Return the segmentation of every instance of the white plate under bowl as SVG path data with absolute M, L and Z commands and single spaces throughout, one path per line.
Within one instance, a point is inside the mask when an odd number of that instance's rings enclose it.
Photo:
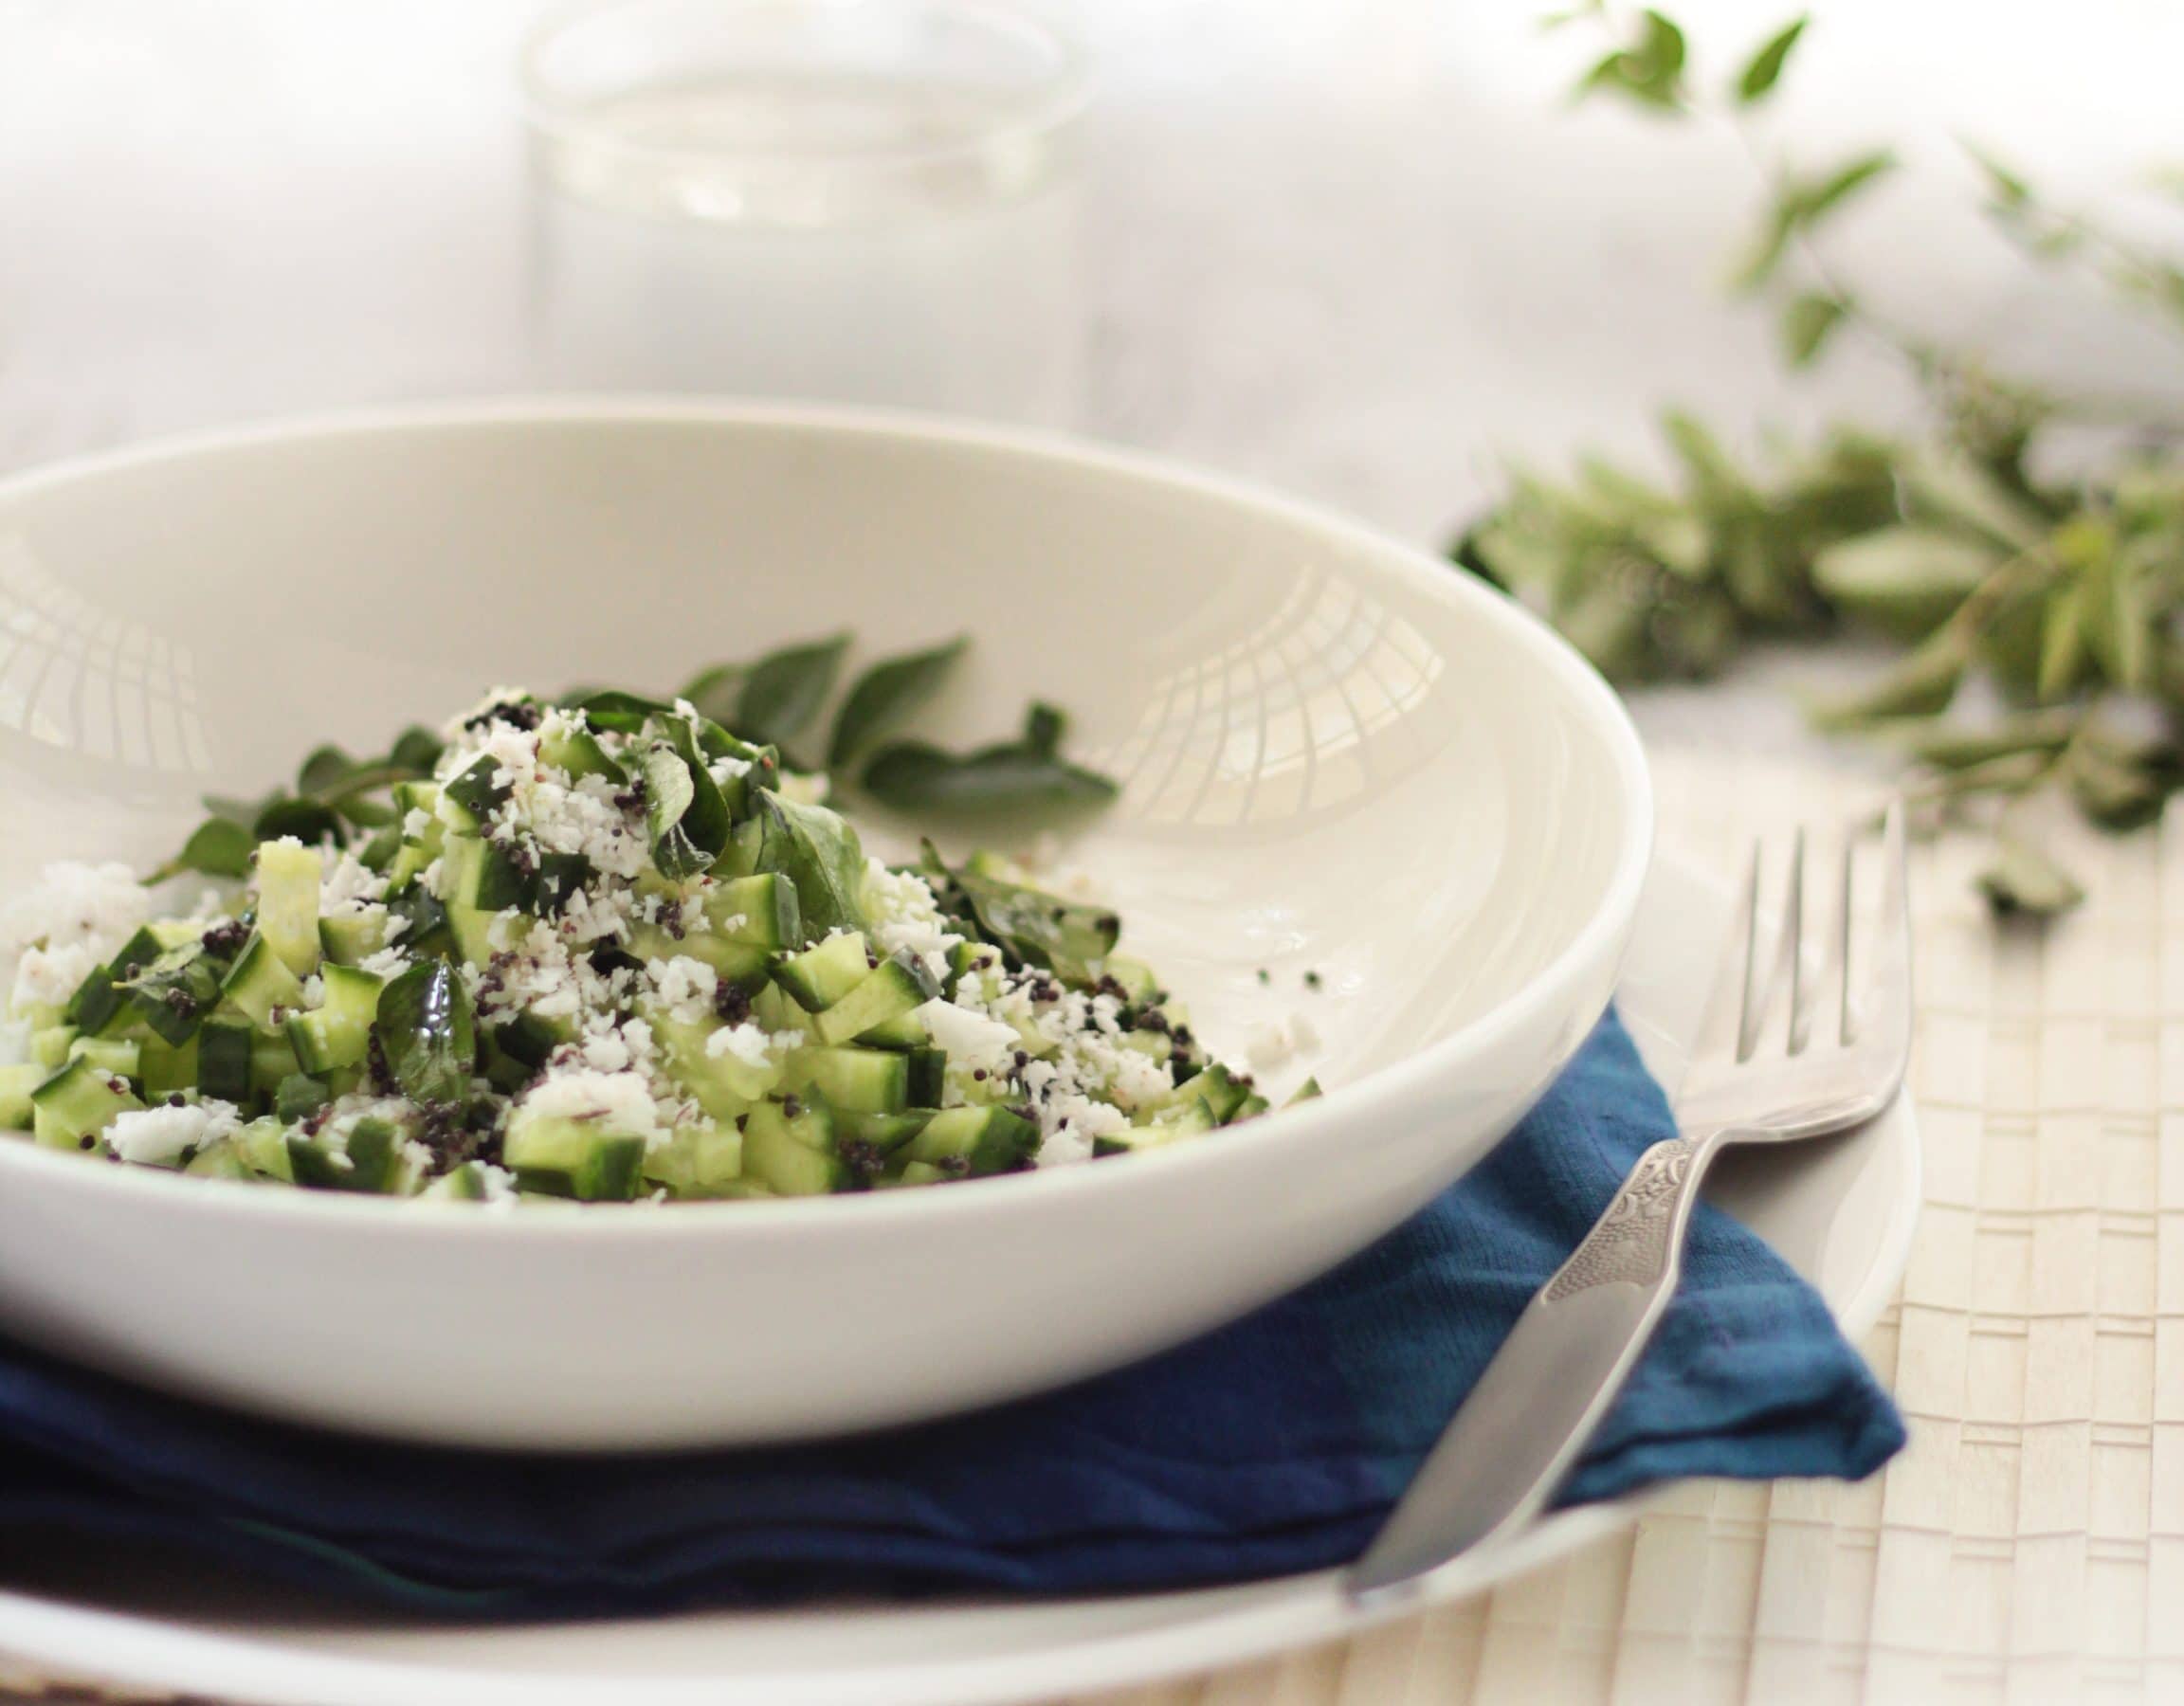
M 950 743 L 1004 735 L 1036 697 L 1073 715 L 1075 750 L 1124 784 L 1066 856 L 1107 884 L 1135 949 L 1156 964 L 1218 1051 L 1240 1053 L 1255 1020 L 1308 1009 L 1325 1044 L 1267 1087 L 1320 1070 L 1332 1094 L 1244 1130 L 1132 1159 L 915 1191 L 792 1201 L 486 1213 L 361 1196 L 224 1185 L 0 1142 L 0 1327 L 122 1374 L 250 1409 L 392 1437 L 488 1446 L 662 1447 L 785 1439 L 925 1417 L 1057 1385 L 1179 1342 L 1306 1280 L 1402 1220 L 1485 1153 L 1575 1049 L 1611 991 L 1650 848 L 1651 793 L 1629 720 L 1597 676 L 1538 621 L 1436 558 L 1318 510 L 1153 462 L 1064 442 L 869 414 L 702 403 L 571 402 L 454 407 L 252 431 L 55 467 L 0 484 L 0 892 L 52 856 L 156 859 L 178 841 L 205 789 L 250 797 L 321 738 L 372 752 L 418 715 L 445 715 L 499 683 L 671 685 L 708 662 L 851 626 L 871 655 L 968 630 L 974 647 L 930 723 Z
M 774 1613 L 701 1612 L 662 1618 L 466 1628 L 285 1603 L 255 1584 L 150 1571 L 101 1541 L 44 1557 L 33 1591 L 0 1591 L 0 1649 L 55 1668 L 235 1701 L 354 1706 L 569 1706 L 610 1699 L 620 1706 L 974 1705 L 1148 1681 L 1355 1632 L 1370 1621 L 1345 1601 L 1330 1572 L 1226 1588 L 1029 1604 L 994 1602 L 908 1609 L 839 1607 Z M 1717 1196 L 1811 1280 L 1854 1339 L 1872 1326 L 1904 1272 L 1920 1194 L 1920 1156 L 1912 1106 L 1904 1098 L 1869 1127 L 1816 1143 L 1748 1152 Z M 1684 862 L 1664 857 L 1649 883 L 1617 1005 L 1658 1076 L 1672 1085 L 1699 1020 L 1713 951 L 1731 921 L 1728 891 Z M 1510 1547 L 1461 1561 L 1426 1579 L 1421 1605 L 1442 1604 L 1485 1588 L 1629 1522 L 1645 1499 L 1636 1497 L 1555 1515 Z

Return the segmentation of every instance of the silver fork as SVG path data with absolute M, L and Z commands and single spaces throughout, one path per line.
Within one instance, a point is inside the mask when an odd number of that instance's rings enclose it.
M 1346 1583 L 1353 1597 L 1395 1595 L 1455 1556 L 1524 1528 L 1542 1509 L 1611 1405 L 1666 1306 L 1679 1280 L 1685 1231 L 1709 1163 L 1729 1144 L 1793 1141 L 1842 1131 L 1878 1116 L 1900 1089 L 1909 1053 L 1912 1015 L 1903 814 L 1898 803 L 1884 821 L 1884 897 L 1862 994 L 1850 966 L 1854 837 L 1844 848 L 1837 925 L 1818 978 L 1804 955 L 1805 855 L 1803 831 L 1796 836 L 1776 953 L 1762 950 L 1759 848 L 1754 847 L 1738 917 L 1711 993 L 1712 1018 L 1674 1105 L 1679 1134 L 1649 1147 L 1575 1252 L 1533 1298 Z M 1837 986 L 1831 1037 L 1813 1038 L 1824 985 Z

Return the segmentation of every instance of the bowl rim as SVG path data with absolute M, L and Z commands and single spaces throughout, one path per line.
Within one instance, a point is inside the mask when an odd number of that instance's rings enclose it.
M 85 1168 L 81 1157 L 24 1142 L 0 1142 L 0 1167 L 99 1190 L 154 1192 L 153 1199 L 247 1220 L 268 1215 L 366 1225 L 405 1236 L 468 1236 L 588 1240 L 715 1235 L 733 1225 L 746 1238 L 808 1237 L 817 1227 L 878 1231 L 883 1222 L 1027 1210 L 1057 1193 L 1129 1190 L 1301 1150 L 1335 1128 L 1439 1081 L 1450 1081 L 1545 1012 L 1575 1001 L 1578 987 L 1633 920 L 1654 844 L 1655 803 L 1644 750 L 1626 706 L 1592 663 L 1536 613 L 1438 556 L 1321 503 L 1166 456 L 1061 432 L 876 407 L 633 392 L 574 395 L 525 394 L 325 410 L 185 432 L 50 462 L 0 480 L 0 519 L 19 498 L 107 474 L 297 442 L 515 427 L 692 426 L 889 440 L 1066 465 L 1257 513 L 1339 546 L 1430 596 L 1453 601 L 1499 630 L 1560 684 L 1601 735 L 1627 808 L 1611 877 L 1591 915 L 1561 952 L 1500 1005 L 1429 1046 L 1309 1102 L 1273 1111 L 1247 1144 L 1181 1144 L 1130 1157 L 1127 1167 L 1059 1167 L 969 1182 L 950 1190 L 870 1191 L 825 1198 L 680 1203 L 671 1213 L 613 1213 L 630 1205 L 545 1205 L 519 1212 L 432 1213 L 408 1198 L 228 1185 L 150 1168 Z

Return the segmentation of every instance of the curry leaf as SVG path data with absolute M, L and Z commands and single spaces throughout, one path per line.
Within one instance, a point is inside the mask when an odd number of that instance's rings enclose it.
M 2000 163 L 1993 155 L 1967 141 L 1960 141 L 1960 145 L 1984 176 L 1995 211 L 2011 213 L 2025 209 L 2033 198 L 2029 182 Z
M 674 880 L 699 874 L 711 866 L 726 845 L 730 815 L 719 789 L 701 763 L 692 762 L 669 740 L 658 740 L 645 751 L 639 770 L 644 784 L 649 852 L 661 874 Z
M 1105 909 L 1066 902 L 1049 893 L 1007 881 L 971 868 L 950 868 L 930 841 L 922 843 L 922 868 L 940 882 L 943 906 L 959 899 L 956 912 L 976 925 L 979 935 L 1000 946 L 1015 962 L 1046 968 L 1075 984 L 1094 982 L 1092 966 L 1112 952 L 1120 935 L 1119 917 Z
M 390 1071 L 407 1097 L 423 1103 L 461 1102 L 468 1098 L 477 1059 L 475 1019 L 466 988 L 446 960 L 434 959 L 412 965 L 381 990 L 373 1026 Z
M 1746 64 L 1735 85 L 1735 98 L 1739 104 L 1749 106 L 1759 102 L 1774 89 L 1780 78 L 1786 64 L 1808 24 L 1808 16 L 1800 15 L 1765 43 Z
M 672 707 L 657 699 L 622 690 L 607 689 L 583 689 L 564 697 L 559 702 L 563 709 L 582 710 L 592 727 L 620 734 L 636 734 L 652 716 L 670 711 Z
M 1997 913 L 2045 918 L 2072 909 L 2085 897 L 2083 887 L 2042 848 L 2014 835 L 1999 837 L 1993 858 L 1975 880 Z
M 1842 299 L 1827 294 L 1808 293 L 1795 298 L 1784 308 L 1780 329 L 1785 355 L 1793 367 L 1805 367 L 1815 360 L 1834 331 L 1844 322 L 1850 309 Z
M 392 766 L 416 771 L 423 775 L 428 775 L 435 766 L 443 751 L 443 744 L 437 735 L 421 726 L 413 725 L 404 731 L 392 745 L 388 760 Z
M 840 767 L 860 753 L 880 731 L 932 697 L 969 644 L 968 636 L 959 636 L 934 647 L 879 661 L 857 679 L 835 718 L 828 753 L 828 765 Z
M 346 844 L 348 837 L 340 817 L 333 808 L 316 799 L 285 798 L 273 801 L 261 811 L 251 828 L 252 838 L 260 842 L 291 836 L 308 845 L 330 838 L 337 846 Z
M 1945 529 L 1906 524 L 1882 528 L 1830 543 L 1812 554 L 1811 572 L 1814 586 L 1838 610 L 1868 620 L 1889 632 L 1912 639 L 1922 638 L 1954 611 L 2003 563 L 2002 554 L 1988 542 Z
M 240 879 L 248 876 L 255 842 L 246 827 L 228 817 L 215 816 L 202 823 L 187 840 L 179 853 L 146 878 L 147 883 L 158 882 L 187 871 L 218 878 Z
M 1681 28 L 1660 12 L 1649 9 L 1640 15 L 1637 37 L 1629 45 L 1609 53 L 1592 66 L 1574 92 L 1578 100 L 1599 91 L 1618 93 L 1646 108 L 1670 112 L 1680 109 L 1684 100 L 1682 74 L 1686 57 L 1686 44 Z
M 825 808 L 799 805 L 766 789 L 756 795 L 755 870 L 786 876 L 796 891 L 805 944 L 817 941 L 835 930 L 855 930 L 864 926 L 862 897 L 866 865 L 858 834 L 840 815 Z
M 1958 689 L 1970 662 L 1970 645 L 1956 631 L 1944 629 L 1911 653 L 1863 693 L 1820 706 L 1814 711 L 1814 721 L 1824 729 L 1849 729 L 1870 725 L 1882 719 L 1911 715 L 1931 715 L 1946 709 Z
M 1795 202 L 1799 226 L 1809 229 L 1864 189 L 1895 169 L 1897 161 L 1892 151 L 1882 149 L 1855 157 L 1823 178 L 1806 184 L 1796 191 Z
M 727 725 L 736 721 L 737 693 L 748 671 L 745 665 L 736 663 L 720 663 L 704 670 L 686 682 L 678 697 L 687 701 L 702 715 L 716 723 Z
M 298 793 L 318 793 L 335 786 L 358 767 L 337 745 L 326 744 L 315 749 L 304 760 L 299 771 L 297 788 Z
M 898 810 L 1093 806 L 1112 801 L 1119 789 L 1110 778 L 1066 761 L 1058 752 L 1065 722 L 1056 708 L 1041 703 L 1028 709 L 1023 737 L 957 755 L 922 742 L 901 742 L 883 748 L 866 766 L 860 780 L 866 792 Z
M 782 648 L 752 663 L 742 678 L 733 718 L 718 718 L 748 741 L 783 747 L 814 720 L 830 692 L 850 640 L 846 633 L 812 643 Z

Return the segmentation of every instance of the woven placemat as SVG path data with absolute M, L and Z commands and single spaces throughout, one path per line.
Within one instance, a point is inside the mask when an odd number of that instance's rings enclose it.
M 2057 841 L 2092 887 L 2091 902 L 2044 933 L 1996 931 L 1969 887 L 1981 846 L 1949 837 L 1915 850 L 1920 1033 L 1913 1071 L 1925 1160 L 1923 1213 L 1904 1287 L 1864 1348 L 1911 1419 L 1911 1446 L 1884 1474 L 1862 1485 L 1695 1483 L 1672 1491 L 1629 1531 L 1489 1595 L 1342 1642 L 1199 1679 L 1099 1697 L 1099 1706 L 1517 1706 L 1535 1703 L 2051 1701 L 2184 1698 L 2184 818 L 2157 831 L 2110 842 L 2061 826 Z M 1873 803 L 1871 784 L 1712 753 L 1655 755 L 1665 837 L 1684 850 L 1719 849 L 1725 872 L 1756 829 L 1842 823 Z M 0 1662 L 0 1699 L 89 1697 L 35 1694 L 40 1678 Z
M 1178 1684 L 1100 1697 L 1100 1706 L 1574 1706 L 1664 1702 L 2025 1702 L 2184 1699 L 2184 817 L 2157 831 L 2109 841 L 2058 824 L 2054 840 L 2093 891 L 2085 908 L 2042 932 L 1996 930 L 1969 885 L 1984 851 L 1972 838 L 1946 838 L 1914 851 L 1920 1030 L 1913 1072 L 1925 1165 L 1921 1219 L 1902 1290 L 1864 1347 L 1911 1421 L 1909 1449 L 1866 1484 L 1695 1482 L 1673 1491 L 1626 1533 L 1491 1594 L 1344 1642 Z M 1724 873 L 1754 830 L 1843 822 L 1877 797 L 1871 784 L 1711 753 L 1654 755 L 1665 836 L 1684 851 L 1720 850 Z

